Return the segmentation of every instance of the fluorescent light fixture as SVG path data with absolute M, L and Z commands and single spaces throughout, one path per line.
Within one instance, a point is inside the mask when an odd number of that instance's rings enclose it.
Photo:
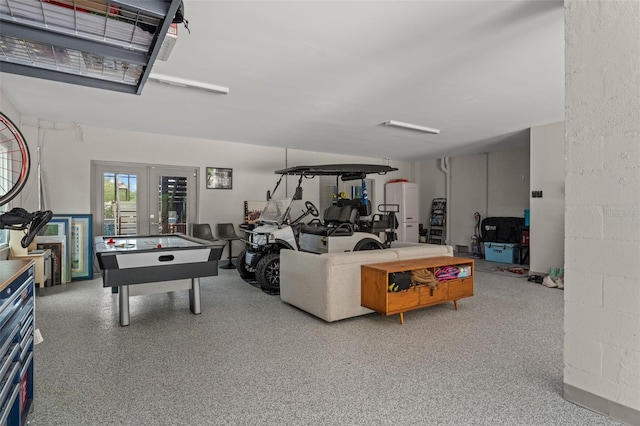
M 187 79 L 176 77 L 153 73 L 150 73 L 148 79 L 154 81 L 171 85 L 182 87 L 198 89 L 220 94 L 225 94 L 225 95 L 229 93 L 229 88 L 202 82 Z
M 436 134 L 440 133 L 439 129 L 430 128 L 403 122 L 392 120 L 381 123 L 387 126 L 392 126 L 407 129 L 419 131 L 427 133 Z

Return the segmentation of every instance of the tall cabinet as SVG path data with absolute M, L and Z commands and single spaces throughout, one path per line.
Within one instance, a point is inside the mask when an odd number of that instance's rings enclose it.
M 419 243 L 419 199 L 418 184 L 410 182 L 390 182 L 385 184 L 385 204 L 396 204 L 400 207 L 397 216 L 399 224 L 397 231 L 397 241 Z

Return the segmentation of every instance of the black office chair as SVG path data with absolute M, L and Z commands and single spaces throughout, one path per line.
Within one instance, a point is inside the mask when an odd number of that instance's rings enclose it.
M 232 245 L 234 240 L 239 240 L 240 238 L 235 231 L 234 225 L 231 223 L 221 223 L 216 225 L 217 229 L 217 235 L 218 239 L 226 241 L 230 244 L 229 245 L 228 264 L 220 265 L 219 268 L 224 269 L 234 269 L 235 267 L 232 261 Z
M 200 239 L 212 241 L 217 241 L 218 239 L 214 236 L 208 223 L 203 223 L 199 224 L 192 224 L 192 236 Z

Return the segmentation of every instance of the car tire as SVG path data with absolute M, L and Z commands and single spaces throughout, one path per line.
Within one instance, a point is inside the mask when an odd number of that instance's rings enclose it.
M 256 266 L 256 278 L 262 290 L 274 294 L 278 294 L 280 290 L 280 254 L 274 253 L 265 255 Z
M 238 254 L 236 262 L 238 271 L 241 278 L 246 279 L 254 279 L 256 275 L 255 272 L 255 268 L 246 265 L 245 261 L 246 257 L 246 249 L 244 249 Z
M 375 250 L 384 249 L 384 247 L 380 242 L 375 240 L 371 238 L 364 238 L 357 243 L 354 248 L 353 251 Z

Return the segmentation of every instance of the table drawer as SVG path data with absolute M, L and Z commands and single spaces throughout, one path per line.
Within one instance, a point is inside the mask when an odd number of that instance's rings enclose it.
M 398 292 L 388 292 L 388 300 L 387 309 L 389 313 L 394 313 L 394 312 L 407 310 L 408 308 L 417 307 L 420 301 L 420 292 L 414 287 Z
M 438 287 L 432 290 L 429 286 L 423 285 L 416 288 L 419 290 L 420 296 L 420 305 L 427 305 L 437 303 L 447 299 L 448 294 L 447 289 L 446 283 L 439 283 Z
M 473 296 L 473 278 L 464 278 L 460 279 L 452 280 L 448 282 L 449 292 L 448 296 L 450 299 L 454 299 Z

